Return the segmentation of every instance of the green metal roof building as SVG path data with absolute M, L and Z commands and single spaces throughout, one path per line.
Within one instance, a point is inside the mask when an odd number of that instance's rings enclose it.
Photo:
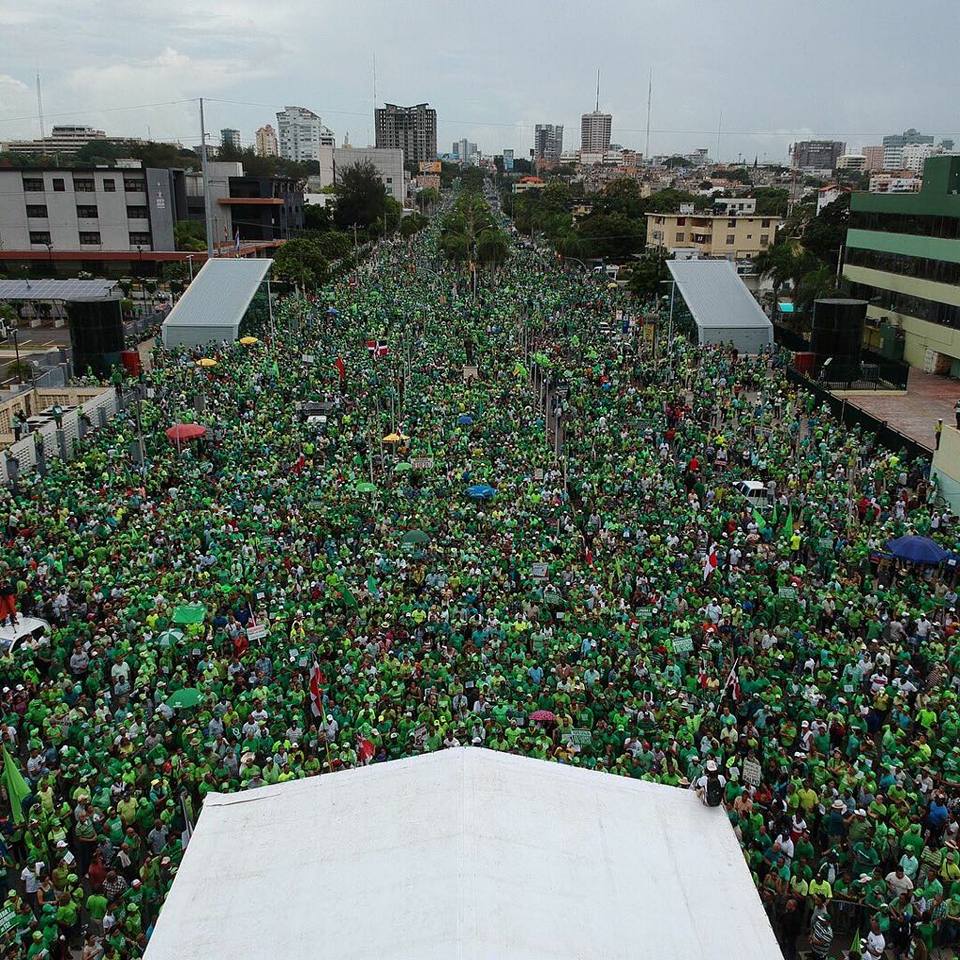
M 960 156 L 940 156 L 927 159 L 921 192 L 898 194 L 853 193 L 843 275 L 850 282 L 852 295 L 869 301 L 868 318 L 888 322 L 904 330 L 904 359 L 912 365 L 932 371 L 960 376 Z

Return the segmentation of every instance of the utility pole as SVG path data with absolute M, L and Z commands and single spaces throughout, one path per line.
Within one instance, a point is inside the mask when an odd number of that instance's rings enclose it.
M 646 120 L 646 135 L 644 159 L 649 163 L 650 157 L 650 124 L 652 97 L 652 66 L 649 71 L 648 90 L 647 115 Z
M 202 96 L 199 101 L 201 136 L 201 164 L 202 184 L 204 200 L 205 226 L 208 260 L 214 257 L 213 221 L 209 189 L 206 136 L 204 114 L 204 102 Z

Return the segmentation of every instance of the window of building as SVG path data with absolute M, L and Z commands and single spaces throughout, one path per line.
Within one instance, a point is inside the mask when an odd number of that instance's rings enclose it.
M 735 227 L 736 225 L 736 219 L 734 218 L 729 218 L 727 224 L 728 227 Z
M 79 234 L 79 241 L 81 245 L 99 245 L 101 242 L 101 233 L 96 231 L 85 232 L 81 231 Z
M 726 245 L 733 245 L 735 242 L 735 234 L 728 234 L 726 237 Z
M 137 205 L 127 205 L 127 215 L 129 219 L 147 219 L 149 215 L 147 206 Z
M 129 242 L 131 246 L 149 246 L 151 242 L 151 236 L 149 233 L 141 232 L 129 232 Z
M 753 235 L 751 234 L 747 234 L 746 237 L 747 240 L 751 240 L 753 237 Z
M 761 227 L 764 228 L 769 228 L 771 223 L 770 219 L 761 219 Z
M 77 214 L 78 218 L 98 218 L 98 208 L 94 205 L 77 205 Z
M 686 217 L 678 217 L 676 222 L 678 227 L 681 226 L 685 226 L 686 224 Z
M 65 192 L 65 180 L 62 178 L 54 178 L 52 182 L 53 184 L 53 188 L 55 192 Z
M 761 246 L 767 246 L 769 243 L 769 234 L 761 234 L 760 238 L 760 242 Z
M 138 179 L 128 179 L 124 178 L 124 188 L 125 192 L 145 192 L 145 181 Z
M 76 176 L 73 180 L 73 184 L 75 192 L 95 192 L 95 183 L 93 178 L 77 178 Z
M 116 192 L 116 182 L 114 178 L 104 178 L 103 183 L 103 188 L 104 192 Z
M 653 234 L 653 239 L 656 240 L 661 240 L 662 238 L 662 232 L 658 231 L 654 231 Z
M 38 218 L 46 218 L 48 215 L 46 205 L 28 204 L 26 207 L 26 213 L 27 217 Z
M 684 242 L 685 238 L 685 232 L 681 231 L 676 233 L 676 242 Z
M 42 178 L 23 178 L 23 188 L 25 192 L 44 192 L 44 182 Z
M 49 231 L 31 231 L 29 235 L 30 237 L 30 243 L 33 245 L 49 245 L 51 242 L 51 236 Z

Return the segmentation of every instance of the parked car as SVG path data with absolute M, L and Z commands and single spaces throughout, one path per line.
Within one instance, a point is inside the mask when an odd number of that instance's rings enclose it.
M 41 639 L 50 635 L 50 624 L 42 619 L 19 615 L 15 627 L 7 625 L 0 626 L 0 654 L 11 655 L 17 647 L 24 645 L 35 646 Z
M 767 493 L 766 485 L 762 482 L 757 480 L 741 480 L 734 485 L 734 489 L 750 503 L 753 508 L 763 511 L 770 509 L 771 503 Z

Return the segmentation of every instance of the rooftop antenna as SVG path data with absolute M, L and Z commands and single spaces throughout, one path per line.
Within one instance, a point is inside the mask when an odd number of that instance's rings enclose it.
M 43 112 L 41 85 L 41 79 L 39 70 L 36 75 L 36 87 L 39 125 L 41 139 L 45 138 L 45 128 Z
M 600 70 L 598 67 L 597 74 L 597 80 L 596 103 L 595 112 L 599 113 L 599 101 L 600 79 Z
M 648 90 L 648 101 L 647 106 L 646 129 L 645 158 L 649 162 L 650 154 L 650 123 L 652 95 L 652 66 L 649 71 Z
M 716 155 L 716 161 L 719 165 L 720 159 L 720 144 L 722 125 L 722 110 L 720 113 L 718 124 L 717 142 Z

